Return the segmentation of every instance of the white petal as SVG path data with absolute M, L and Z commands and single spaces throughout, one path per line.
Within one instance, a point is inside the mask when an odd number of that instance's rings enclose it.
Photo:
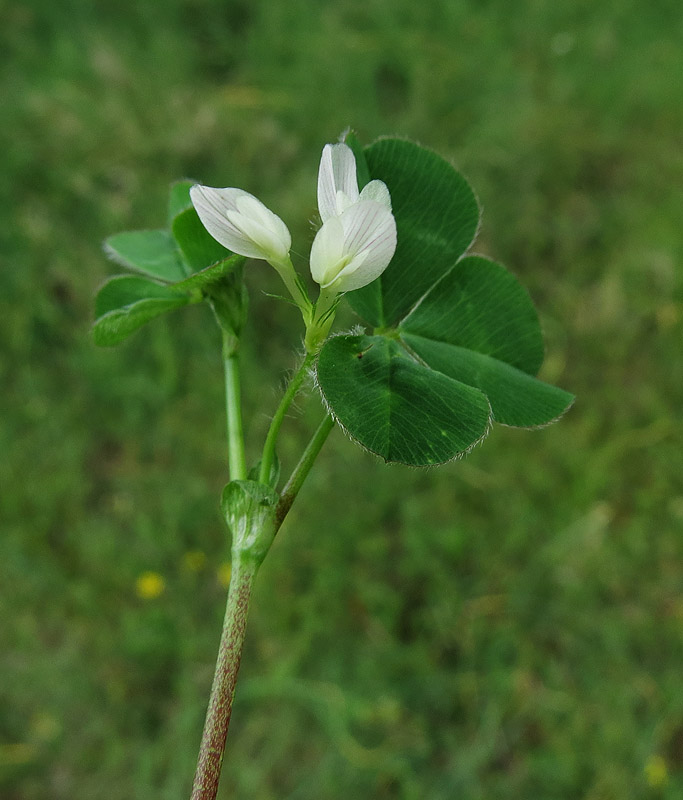
M 335 215 L 339 216 L 349 207 L 354 203 L 342 190 L 338 190 L 336 194 L 335 204 Z
M 362 190 L 359 197 L 360 200 L 369 200 L 380 203 L 384 205 L 391 210 L 391 200 L 389 191 L 385 183 L 379 180 L 371 180 Z
M 329 288 L 333 289 L 337 292 L 345 292 L 365 286 L 377 277 L 383 270 L 378 271 L 374 270 L 369 271 L 364 268 L 364 264 L 367 259 L 368 252 L 357 254 L 340 269 L 334 279 L 329 281 L 323 288 Z
M 396 227 L 394 217 L 385 205 L 371 201 L 358 201 L 339 217 L 331 217 L 321 228 L 314 241 L 310 260 L 312 277 L 324 288 L 332 288 L 340 293 L 360 288 L 375 280 L 389 264 L 396 248 Z
M 329 144 L 324 147 L 321 159 L 318 178 L 318 189 L 317 193 L 319 213 L 323 222 L 338 214 L 337 207 L 337 193 L 341 191 L 347 196 L 351 203 L 356 202 L 359 196 L 356 172 L 355 158 L 351 149 L 346 144 Z
M 284 241 L 272 230 L 253 218 L 237 212 L 228 212 L 228 218 L 257 251 L 256 257 L 279 261 L 287 255 L 289 248 L 289 243 Z
M 252 195 L 240 189 L 234 188 L 217 188 L 195 185 L 190 190 L 191 200 L 205 228 L 215 239 L 233 252 L 247 257 L 267 259 L 280 258 L 287 254 L 291 245 L 291 237 L 285 223 Z
M 322 286 L 329 284 L 337 276 L 344 258 L 344 230 L 339 218 L 334 216 L 326 221 L 317 233 L 311 249 L 310 260 L 310 268 L 313 279 Z
M 395 221 L 391 212 L 385 205 L 372 201 L 360 201 L 352 206 L 339 218 L 344 230 L 344 254 L 350 259 L 339 273 L 334 283 L 338 291 L 351 291 L 362 287 L 375 280 L 386 268 L 394 255 L 397 238 Z
M 249 194 L 244 193 L 241 197 L 237 198 L 237 209 L 243 214 L 251 218 L 265 228 L 269 229 L 281 242 L 286 243 L 286 253 L 291 246 L 291 236 L 287 227 L 281 219 L 256 198 Z
M 345 243 L 344 247 L 345 253 L 354 255 L 360 252 L 369 251 L 373 260 L 390 260 L 396 248 L 396 223 L 391 211 L 381 204 L 373 201 L 360 201 L 352 206 L 339 218 L 344 230 Z
M 282 259 L 287 255 L 291 246 L 291 236 L 285 223 L 254 196 L 245 193 L 236 199 L 237 212 L 228 213 L 228 219 L 234 223 L 251 241 L 259 246 L 267 259 Z

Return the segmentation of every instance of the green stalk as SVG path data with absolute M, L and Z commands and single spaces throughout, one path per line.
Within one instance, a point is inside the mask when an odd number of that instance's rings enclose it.
M 336 420 L 328 413 L 321 422 L 305 450 L 282 491 L 276 511 L 276 530 L 279 528 L 292 505 L 322 447 L 334 425 Z
M 191 800 L 216 800 L 225 746 L 243 645 L 252 586 L 258 565 L 254 559 L 239 553 L 233 553 L 232 569 L 222 635 L 199 754 L 198 763 L 193 785 Z
M 246 629 L 248 612 L 253 583 L 260 560 L 233 543 L 232 570 L 221 639 L 192 791 L 191 800 L 216 800 L 223 758 Z M 232 480 L 243 480 L 247 476 L 241 416 L 239 371 L 236 341 L 234 337 L 224 331 L 223 340 L 223 353 L 225 372 L 229 465 Z M 276 510 L 276 526 L 279 527 L 302 485 L 334 424 L 333 417 L 326 415 L 306 448 L 286 485 Z M 310 353 L 305 357 L 289 384 L 272 420 L 265 443 L 261 464 L 260 481 L 267 484 L 275 454 L 275 444 L 285 415 L 302 384 L 315 355 Z
M 228 440 L 228 457 L 231 480 L 244 480 L 247 476 L 241 409 L 240 391 L 240 377 L 237 345 L 234 336 L 224 331 L 223 336 L 223 354 L 225 374 L 227 432 Z
M 298 392 L 315 357 L 314 353 L 307 353 L 300 366 L 292 378 L 279 405 L 271 422 L 262 454 L 259 478 L 260 482 L 265 484 L 269 482 L 273 462 L 275 455 L 275 446 L 280 429 L 285 416 L 294 398 Z

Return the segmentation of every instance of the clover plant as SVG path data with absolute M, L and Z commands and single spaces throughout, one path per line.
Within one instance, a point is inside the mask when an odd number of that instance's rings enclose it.
M 480 209 L 468 182 L 445 159 L 409 141 L 384 137 L 364 149 L 351 133 L 323 149 L 316 194 L 321 222 L 310 251 L 310 274 L 320 291 L 314 301 L 290 260 L 291 236 L 284 222 L 252 195 L 238 188 L 213 188 L 184 181 L 172 186 L 166 229 L 120 233 L 107 240 L 106 249 L 114 260 L 136 273 L 111 278 L 97 294 L 94 339 L 101 346 L 115 345 L 156 317 L 192 303 L 208 302 L 223 334 L 230 480 L 220 502 L 232 540 L 232 568 L 224 625 L 192 794 L 193 800 L 212 800 L 216 796 L 254 577 L 334 424 L 340 426 L 356 443 L 386 460 L 419 467 L 438 465 L 459 458 L 484 439 L 494 423 L 518 427 L 540 427 L 557 419 L 570 406 L 573 396 L 536 378 L 545 353 L 538 318 L 528 293 L 508 270 L 489 259 L 469 252 L 479 227 Z M 272 419 L 259 460 L 247 461 L 243 442 L 239 369 L 240 337 L 247 318 L 246 272 L 259 267 L 247 259 L 263 259 L 276 270 L 303 320 L 305 349 Z M 289 478 L 280 486 L 276 452 L 278 436 L 288 408 L 311 372 L 322 400 L 322 420 Z M 362 322 L 354 331 L 329 334 L 341 299 L 347 300 Z

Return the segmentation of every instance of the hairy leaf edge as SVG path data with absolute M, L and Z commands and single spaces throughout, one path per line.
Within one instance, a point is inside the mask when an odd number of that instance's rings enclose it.
M 441 466 L 460 460 L 468 455 L 487 438 L 493 428 L 493 413 L 487 396 L 483 391 L 477 390 L 485 397 L 489 409 L 489 413 L 486 428 L 480 437 L 469 445 L 466 449 L 455 454 L 452 458 L 430 464 L 419 465 L 415 464 L 409 464 L 403 461 L 395 461 L 387 459 L 358 440 L 341 422 L 329 402 L 320 384 L 318 376 L 316 359 L 315 368 L 311 368 L 311 375 L 324 407 L 347 438 L 363 450 L 381 459 L 387 464 L 398 464 L 415 469 L 428 469 Z M 337 333 L 327 338 L 326 343 L 332 338 L 361 335 L 368 335 L 363 328 L 359 331 L 357 325 L 352 330 Z M 438 372 L 412 356 L 408 349 L 404 348 L 407 356 L 419 364 L 433 371 Z M 456 381 L 449 376 L 439 373 L 450 380 Z M 386 337 L 381 334 L 371 334 Z

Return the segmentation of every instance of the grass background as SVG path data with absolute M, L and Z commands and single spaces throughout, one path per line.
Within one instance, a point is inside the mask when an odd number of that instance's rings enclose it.
M 591 2 L 400 0 L 250 0 L 6 2 L 0 3 L 1 122 L 0 146 L 0 796 L 6 800 L 186 798 L 189 791 L 223 612 L 222 568 L 229 552 L 216 501 L 226 477 L 219 340 L 206 309 L 192 308 L 152 324 L 119 349 L 97 351 L 88 336 L 94 290 L 113 270 L 101 253 L 101 240 L 114 231 L 162 225 L 168 184 L 179 176 L 249 189 L 286 220 L 301 254 L 309 248 L 319 150 L 351 124 L 367 143 L 380 134 L 406 135 L 440 152 L 468 175 L 485 209 L 478 250 L 504 263 L 528 286 L 541 313 L 549 352 L 542 376 L 578 394 L 575 407 L 560 423 L 536 433 L 499 428 L 466 460 L 431 472 L 387 467 L 333 433 L 262 570 L 255 595 L 220 797 L 239 800 L 369 798 L 626 800 L 683 796 L 683 450 L 681 446 L 683 257 L 683 19 L 678 2 Z M 250 268 L 251 322 L 245 341 L 245 405 L 251 453 L 262 439 L 300 335 L 294 310 L 263 296 L 278 285 L 264 266 Z M 319 419 L 314 396 L 288 422 L 280 457 L 290 464 Z M 138 582 L 148 570 L 161 576 L 159 597 Z

